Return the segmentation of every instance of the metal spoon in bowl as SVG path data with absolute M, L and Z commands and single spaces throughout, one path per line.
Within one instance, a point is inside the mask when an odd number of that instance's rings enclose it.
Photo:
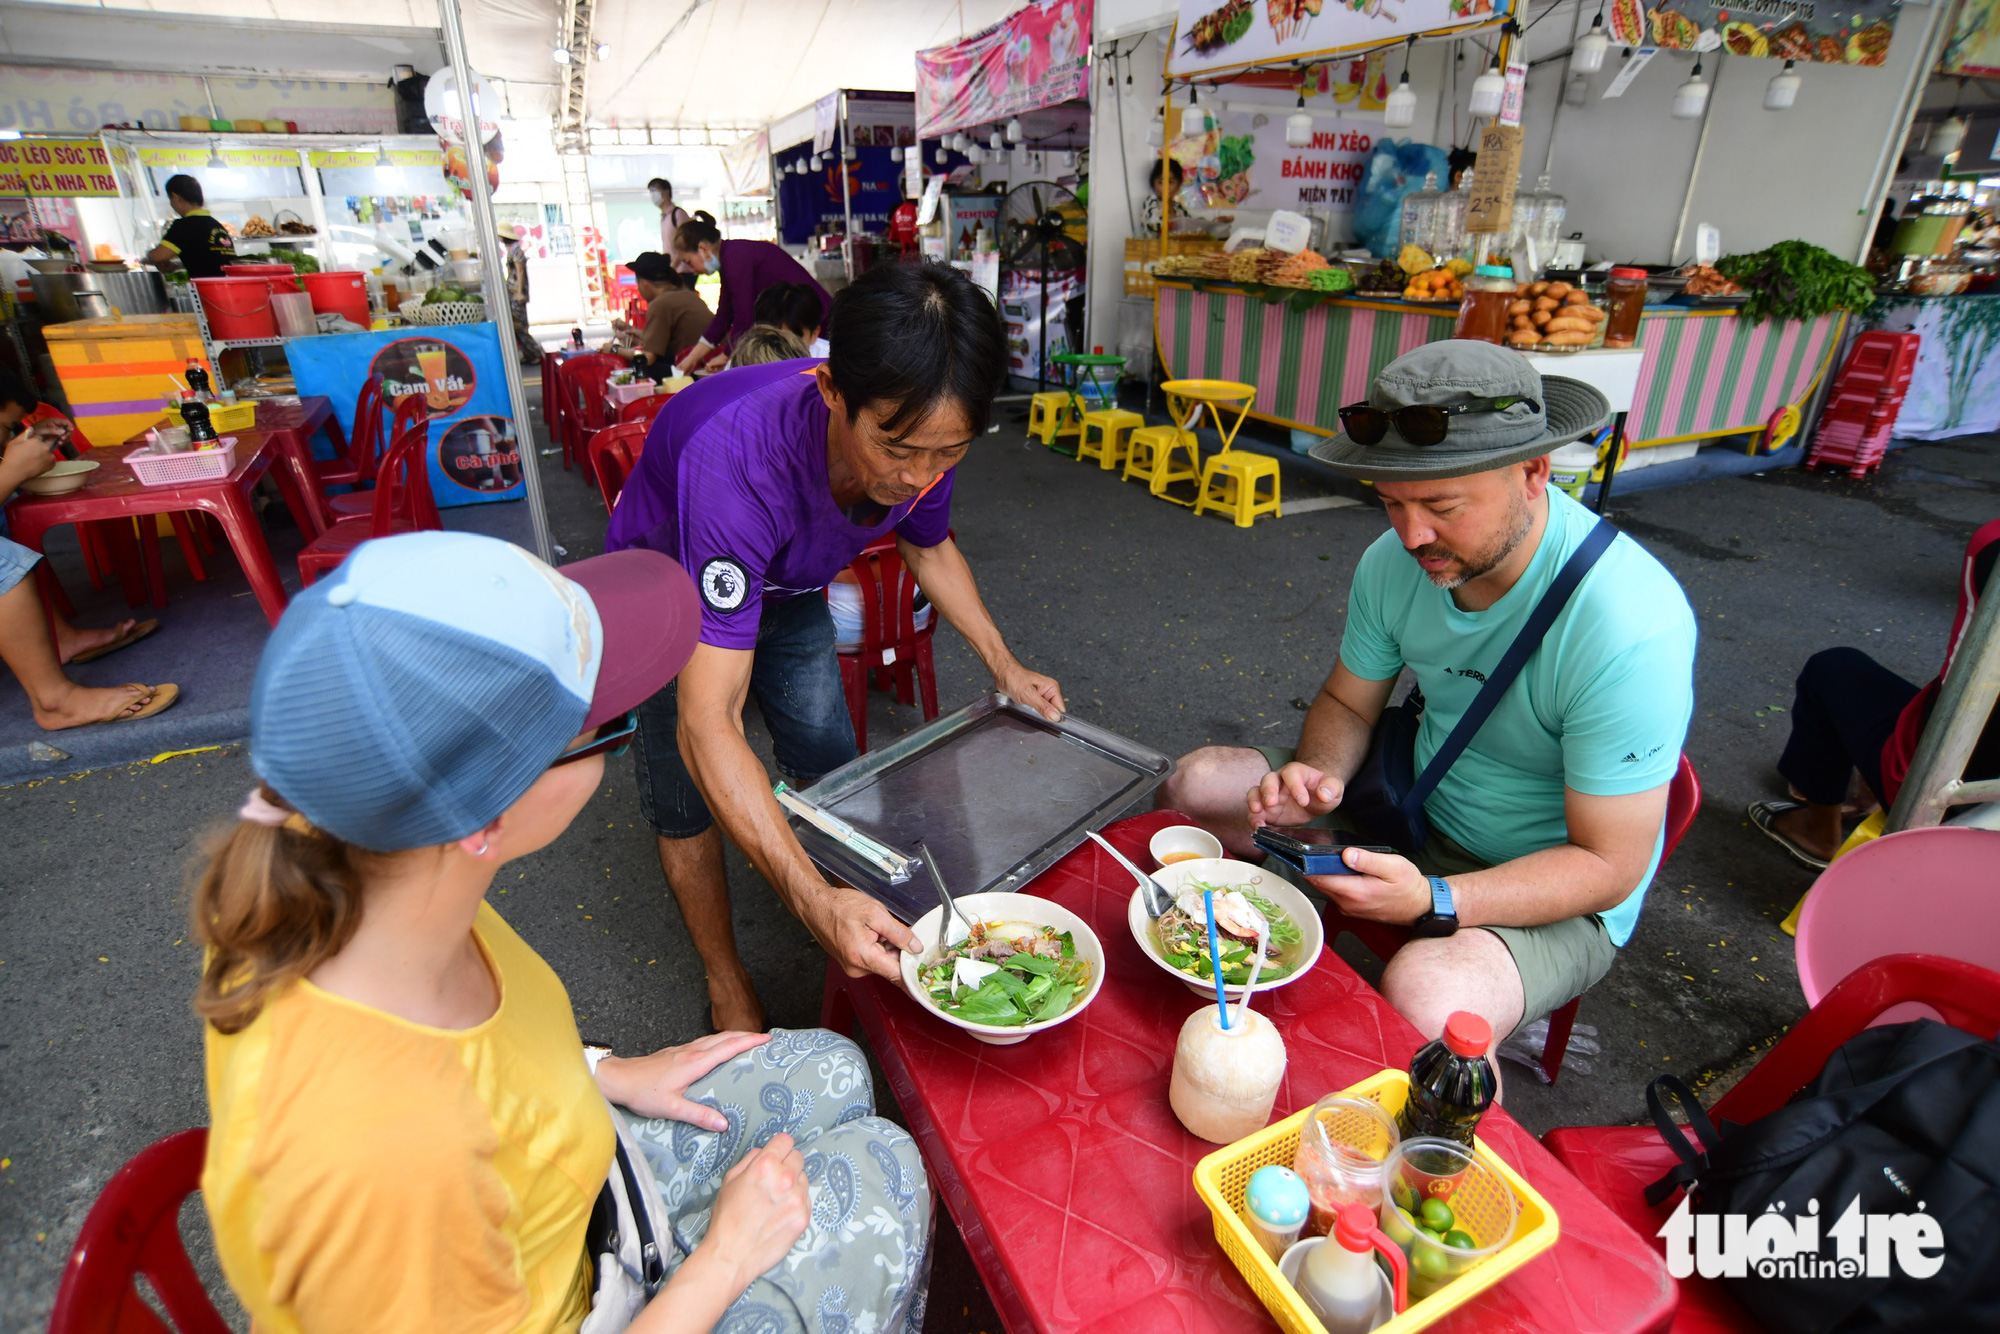
M 1158 881 L 1138 868 L 1095 832 L 1089 832 L 1088 837 L 1095 841 L 1122 866 L 1136 877 L 1143 892 L 1143 901 L 1149 916 L 1155 920 L 1174 905 L 1174 898 Z
M 956 905 L 944 883 L 937 861 L 921 839 L 915 842 L 915 848 L 927 869 L 939 896 L 942 911 L 939 925 L 936 951 L 941 957 L 947 948 L 947 938 L 952 918 L 956 917 L 970 936 L 973 924 Z

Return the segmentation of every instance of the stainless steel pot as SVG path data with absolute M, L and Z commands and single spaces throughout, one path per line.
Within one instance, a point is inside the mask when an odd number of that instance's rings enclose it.
M 169 309 L 162 277 L 156 270 L 149 269 L 115 273 L 71 272 L 30 274 L 30 282 L 44 323 L 66 322 L 82 318 L 109 317 L 114 310 L 125 315 L 165 313 Z

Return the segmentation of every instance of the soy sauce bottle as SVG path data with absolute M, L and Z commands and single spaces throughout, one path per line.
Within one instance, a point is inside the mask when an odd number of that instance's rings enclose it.
M 217 441 L 218 437 L 210 419 L 207 406 L 189 395 L 184 397 L 179 409 L 189 432 L 190 444 L 199 447 L 201 443 Z
M 1482 1017 L 1469 1012 L 1453 1012 L 1447 1019 L 1443 1037 L 1424 1046 L 1411 1063 L 1409 1096 L 1397 1119 L 1403 1140 L 1419 1135 L 1450 1139 L 1470 1147 L 1478 1122 L 1495 1099 L 1498 1082 L 1495 1070 L 1485 1054 L 1493 1039 L 1490 1023 Z
M 200 363 L 191 360 L 186 367 L 185 374 L 189 392 L 195 395 L 198 401 L 208 401 L 213 397 L 211 382 L 207 372 Z

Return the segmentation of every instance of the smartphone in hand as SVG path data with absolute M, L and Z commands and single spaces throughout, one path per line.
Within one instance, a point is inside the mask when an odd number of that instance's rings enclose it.
M 1370 852 L 1395 855 L 1397 850 L 1388 846 L 1359 843 L 1343 831 L 1315 828 L 1261 826 L 1253 833 L 1256 845 L 1307 875 L 1349 875 L 1357 873 L 1340 856 L 1343 848 L 1354 845 Z

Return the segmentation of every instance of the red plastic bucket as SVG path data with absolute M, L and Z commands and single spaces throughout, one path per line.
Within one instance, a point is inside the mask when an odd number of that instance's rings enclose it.
M 262 277 L 194 278 L 193 284 L 205 310 L 211 333 L 219 340 L 276 338 L 278 334 L 269 281 Z
M 360 271 L 329 271 L 299 275 L 305 291 L 310 295 L 315 313 L 337 313 L 364 328 L 368 327 L 372 319 L 364 274 Z
M 223 265 L 223 274 L 229 277 L 260 278 L 266 280 L 272 294 L 297 293 L 301 291 L 296 272 L 291 265 L 280 263 L 244 263 Z

